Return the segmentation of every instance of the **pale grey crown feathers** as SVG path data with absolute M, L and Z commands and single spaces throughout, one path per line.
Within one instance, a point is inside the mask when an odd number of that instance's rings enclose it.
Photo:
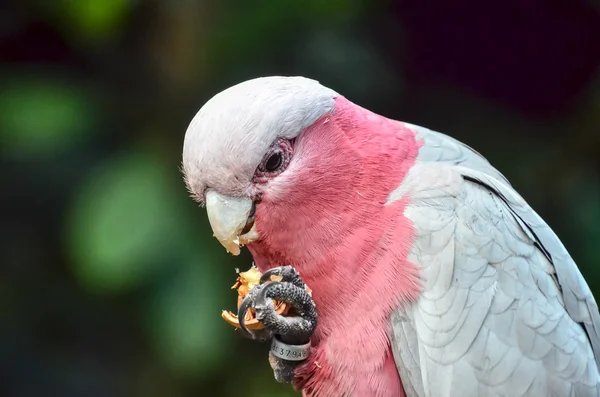
M 191 193 L 197 200 L 202 201 L 206 188 L 214 188 L 227 195 L 240 196 L 247 194 L 255 171 L 272 142 L 281 137 L 289 139 L 296 137 L 300 132 L 314 123 L 317 119 L 333 110 L 337 93 L 313 80 L 301 77 L 286 77 L 274 76 L 249 80 L 231 87 L 217 94 L 202 107 L 192 120 L 186 132 L 183 149 L 183 170 L 187 186 Z

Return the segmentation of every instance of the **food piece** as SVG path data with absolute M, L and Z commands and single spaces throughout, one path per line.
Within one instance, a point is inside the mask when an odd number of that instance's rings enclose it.
M 248 271 L 239 273 L 236 283 L 232 287 L 232 289 L 236 289 L 238 293 L 237 306 L 239 308 L 243 300 L 254 286 L 258 285 L 262 274 L 257 268 L 253 266 Z M 246 313 L 245 324 L 248 329 L 255 330 L 260 330 L 265 328 L 255 317 L 255 312 L 251 307 Z M 239 321 L 237 315 L 230 311 L 224 310 L 222 312 L 222 318 L 227 322 L 236 328 L 240 328 Z M 286 316 L 291 308 L 289 304 L 275 300 L 274 303 L 276 313 Z M 281 281 L 281 277 L 272 275 L 270 281 Z M 310 294 L 310 290 L 307 287 L 307 290 Z

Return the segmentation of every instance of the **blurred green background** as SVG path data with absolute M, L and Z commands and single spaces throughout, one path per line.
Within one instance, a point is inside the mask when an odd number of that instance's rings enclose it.
M 0 396 L 293 396 L 289 387 L 275 384 L 266 357 L 267 347 L 241 338 L 220 319 L 220 310 L 235 307 L 234 268 L 246 269 L 252 261 L 247 253 L 234 259 L 211 236 L 205 213 L 188 198 L 179 169 L 182 143 L 187 124 L 206 100 L 222 89 L 246 79 L 273 74 L 311 76 L 359 104 L 384 115 L 445 132 L 475 147 L 496 165 L 563 239 L 594 291 L 600 293 L 600 73 L 600 3 L 583 0 L 527 1 L 424 0 L 380 1 L 336 0 L 277 1 L 31 0 L 0 5 L 0 113 L 2 217 L 0 280 Z

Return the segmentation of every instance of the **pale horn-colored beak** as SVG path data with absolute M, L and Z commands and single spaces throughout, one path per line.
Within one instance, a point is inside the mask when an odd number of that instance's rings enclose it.
M 236 197 L 230 197 L 222 195 L 213 190 L 209 190 L 206 194 L 205 199 L 206 207 L 209 220 L 214 235 L 227 251 L 237 256 L 240 252 L 240 245 L 247 244 L 258 239 L 258 235 L 253 224 L 250 230 L 243 234 L 242 233 L 246 227 L 252 211 L 253 203 L 251 199 L 244 197 L 240 198 Z

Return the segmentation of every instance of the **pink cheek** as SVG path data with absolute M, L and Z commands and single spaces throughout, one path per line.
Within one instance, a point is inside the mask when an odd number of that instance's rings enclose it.
M 301 180 L 297 177 L 301 176 L 295 171 L 295 167 L 287 169 L 279 175 L 271 179 L 262 186 L 262 200 L 266 202 L 271 202 L 275 204 L 280 204 L 289 199 L 289 195 L 293 193 Z
M 257 216 L 258 214 L 258 208 L 262 207 L 263 211 L 271 212 L 274 207 L 280 205 L 283 200 L 285 200 L 285 196 L 287 188 L 287 181 L 282 181 L 277 177 L 261 185 L 259 193 L 260 204 L 257 208 Z

